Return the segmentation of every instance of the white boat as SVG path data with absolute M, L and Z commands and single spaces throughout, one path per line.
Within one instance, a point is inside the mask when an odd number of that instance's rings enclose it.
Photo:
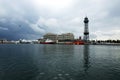
M 47 39 L 46 38 L 45 42 L 39 42 L 42 44 L 55 44 L 55 42 L 53 40 Z

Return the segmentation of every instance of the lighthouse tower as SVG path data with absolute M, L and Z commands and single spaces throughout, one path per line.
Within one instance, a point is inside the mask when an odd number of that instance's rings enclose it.
M 89 39 L 89 34 L 88 23 L 89 21 L 87 17 L 85 17 L 84 20 L 84 38 L 83 38 L 86 43 L 88 43 Z

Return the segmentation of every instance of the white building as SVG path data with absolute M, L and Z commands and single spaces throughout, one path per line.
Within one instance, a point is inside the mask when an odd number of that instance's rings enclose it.
M 63 33 L 65 34 L 58 35 L 58 40 L 74 40 L 74 36 L 73 33 Z

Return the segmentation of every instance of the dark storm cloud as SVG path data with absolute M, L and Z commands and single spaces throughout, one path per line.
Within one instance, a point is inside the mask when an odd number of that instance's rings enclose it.
M 0 22 L 0 27 L 1 25 L 0 32 L 0 37 L 6 39 L 4 38 L 11 39 L 18 39 L 22 38 L 29 39 L 36 38 L 34 39 L 38 38 L 34 36 L 33 38 L 33 35 L 39 35 L 37 33 L 32 30 L 34 29 L 32 29 L 28 26 L 30 25 L 22 21 L 17 20 L 15 21 L 10 21 L 12 20 L 7 18 L 5 21 L 6 22 Z
M 22 38 L 29 39 L 36 39 L 40 37 L 41 36 L 40 32 L 38 37 L 38 33 L 33 30 L 27 22 L 31 23 L 35 23 L 39 17 L 38 16 L 37 14 L 32 7 L 33 6 L 27 5 L 29 4 L 24 4 L 23 1 L 19 2 L 21 1 L 15 2 L 17 1 L 13 1 L 5 0 L 7 1 L 2 1 L 2 7 L 5 12 L 4 13 L 0 15 L 0 38 L 13 39 L 18 39 Z M 5 30 L 6 29 L 8 30 Z
M 53 0 L 0 0 L 0 38 L 15 39 L 19 39 L 23 38 L 28 39 L 37 39 L 43 36 L 43 34 L 47 33 L 48 32 L 58 33 L 59 34 L 67 32 L 73 32 L 77 37 L 83 35 L 83 31 L 84 25 L 83 20 L 85 16 L 88 16 L 89 20 L 90 20 L 89 25 L 91 39 L 103 39 L 101 38 L 107 39 L 113 37 L 115 36 L 113 35 L 119 34 L 120 26 L 119 28 L 120 23 L 119 22 L 120 18 L 120 14 L 119 5 L 120 1 L 118 0 L 111 1 L 107 0 L 58 0 L 59 1 Z M 110 35 L 105 35 L 105 34 L 109 34 Z M 120 37 L 119 35 L 116 36 Z

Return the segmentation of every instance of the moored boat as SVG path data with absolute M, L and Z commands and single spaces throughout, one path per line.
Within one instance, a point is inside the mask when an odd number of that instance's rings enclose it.
M 40 44 L 55 44 L 55 42 L 53 40 L 47 39 L 46 38 L 45 42 L 40 42 Z

